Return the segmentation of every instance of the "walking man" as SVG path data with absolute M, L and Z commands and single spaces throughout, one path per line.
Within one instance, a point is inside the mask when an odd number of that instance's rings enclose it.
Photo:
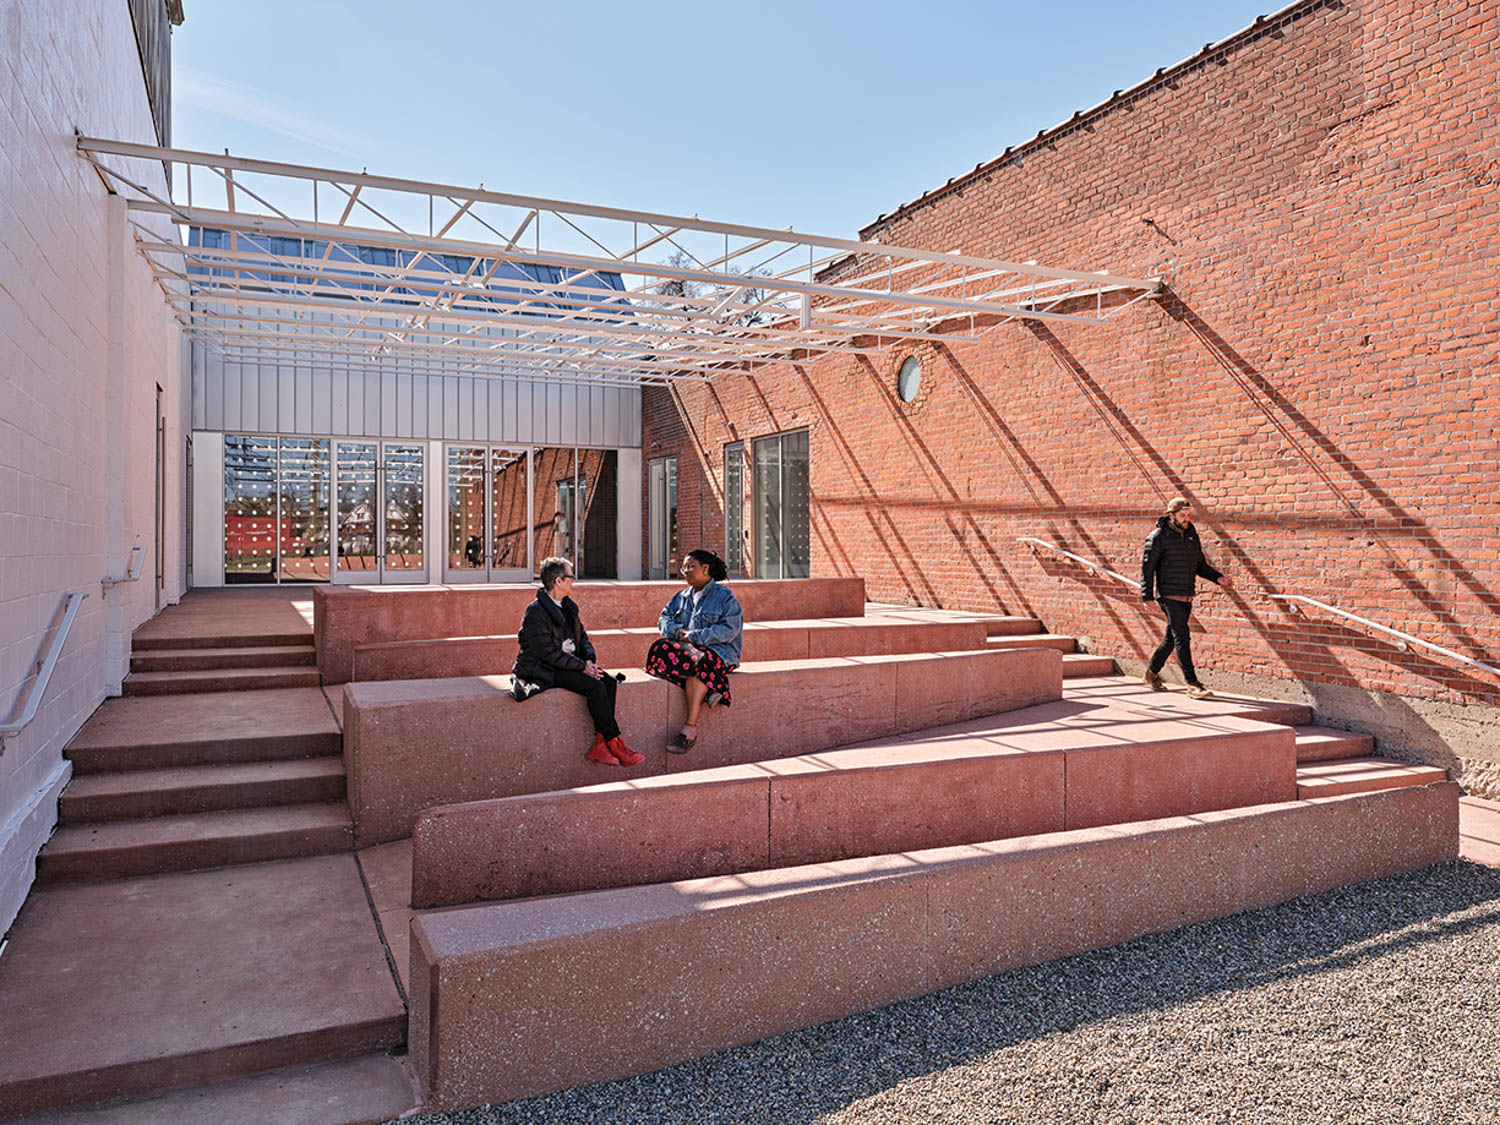
M 1177 497 L 1168 502 L 1167 509 L 1146 541 L 1143 554 L 1141 595 L 1143 602 L 1157 601 L 1167 618 L 1165 637 L 1153 654 L 1144 678 L 1153 691 L 1166 691 L 1160 672 L 1174 648 L 1191 698 L 1204 700 L 1213 694 L 1199 682 L 1192 662 L 1189 620 L 1197 577 L 1202 577 L 1225 589 L 1233 588 L 1233 581 L 1207 563 L 1191 515 L 1191 502 L 1185 498 Z

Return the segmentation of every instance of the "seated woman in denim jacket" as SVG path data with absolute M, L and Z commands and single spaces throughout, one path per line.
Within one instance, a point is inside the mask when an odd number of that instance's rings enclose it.
M 683 686 L 687 701 L 687 723 L 666 749 L 679 755 L 688 752 L 695 744 L 701 706 L 731 705 L 728 674 L 741 660 L 742 609 L 731 590 L 718 584 L 728 577 L 724 561 L 710 551 L 698 549 L 685 556 L 679 572 L 690 585 L 674 596 L 660 615 L 658 627 L 662 636 L 649 648 L 645 668 L 648 674 Z

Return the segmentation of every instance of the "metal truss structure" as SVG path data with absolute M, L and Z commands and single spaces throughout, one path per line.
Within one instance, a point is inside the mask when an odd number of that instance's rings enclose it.
M 380 176 L 81 137 L 77 151 L 127 203 L 136 242 L 187 333 L 229 361 L 358 366 L 389 364 L 410 371 L 650 384 L 699 379 L 832 352 L 880 355 L 900 340 L 962 343 L 1015 318 L 1098 323 L 1160 290 L 1158 280 L 1067 269 L 614 208 Z M 173 198 L 149 190 L 123 170 L 131 160 L 162 161 L 173 170 Z M 183 228 L 180 241 L 166 236 L 154 215 Z

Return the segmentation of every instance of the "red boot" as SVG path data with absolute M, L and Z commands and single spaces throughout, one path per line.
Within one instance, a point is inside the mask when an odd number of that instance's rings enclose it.
M 623 742 L 622 737 L 616 736 L 607 743 L 608 750 L 614 757 L 619 765 L 629 767 L 637 765 L 644 761 L 644 756 L 629 749 Z
M 594 740 L 585 756 L 589 760 L 603 764 L 616 765 L 622 764 L 611 751 L 610 745 L 601 734 L 596 732 Z

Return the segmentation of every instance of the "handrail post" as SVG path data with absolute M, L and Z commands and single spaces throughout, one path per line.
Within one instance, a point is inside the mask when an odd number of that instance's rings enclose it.
M 4 739 L 18 733 L 35 717 L 72 624 L 82 601 L 89 596 L 85 592 L 69 592 L 65 597 L 63 616 L 43 657 L 37 663 L 35 676 L 18 718 L 8 723 L 0 724 L 0 749 L 3 749 Z

